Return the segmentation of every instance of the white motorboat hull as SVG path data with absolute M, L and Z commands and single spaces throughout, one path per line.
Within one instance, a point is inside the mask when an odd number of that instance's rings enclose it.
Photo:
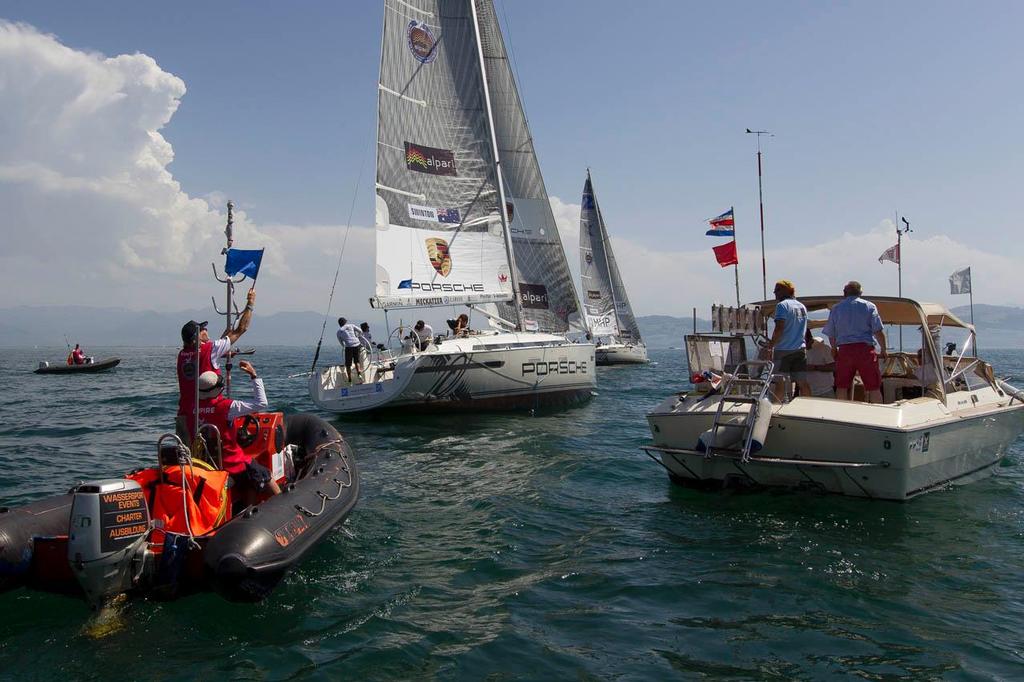
M 611 344 L 598 346 L 595 350 L 595 361 L 598 366 L 604 366 L 620 364 L 644 364 L 649 362 L 646 346 L 640 344 Z
M 343 366 L 320 369 L 309 378 L 310 399 L 321 409 L 338 414 L 390 409 L 409 411 L 511 410 L 559 407 L 582 403 L 590 399 L 596 386 L 594 345 L 572 343 L 558 335 L 525 332 L 470 335 L 465 338 L 447 339 L 420 352 L 402 355 L 389 362 L 374 362 L 364 374 L 362 383 L 349 384 Z
M 716 403 L 714 397 L 698 405 L 696 396 L 669 398 L 647 416 L 655 443 L 647 451 L 662 463 L 675 483 L 703 487 L 718 487 L 731 484 L 810 489 L 853 496 L 902 501 L 947 485 L 968 483 L 991 474 L 1024 428 L 1024 405 L 990 388 L 949 394 L 946 405 L 935 399 L 920 398 L 891 405 L 870 405 L 815 398 L 797 398 L 774 409 L 764 448 L 744 462 L 737 457 L 718 455 L 707 457 L 693 450 L 701 433 L 712 425 Z M 736 405 L 734 411 L 741 412 L 748 408 Z

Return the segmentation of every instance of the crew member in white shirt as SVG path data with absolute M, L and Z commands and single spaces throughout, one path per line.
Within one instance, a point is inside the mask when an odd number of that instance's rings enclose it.
M 359 327 L 353 323 L 348 322 L 346 318 L 340 317 L 338 320 L 339 329 L 337 333 L 338 340 L 344 349 L 346 371 L 349 383 L 353 383 L 352 373 L 351 369 L 353 364 L 356 366 L 357 376 L 361 376 L 362 370 L 359 354 L 362 345 L 361 338 L 361 333 Z

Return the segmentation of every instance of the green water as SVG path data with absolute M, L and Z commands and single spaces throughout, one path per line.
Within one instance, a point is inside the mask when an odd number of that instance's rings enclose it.
M 600 369 L 598 396 L 585 407 L 549 415 L 446 416 L 336 422 L 354 445 L 363 479 L 363 498 L 347 524 L 332 534 L 269 599 L 259 605 L 235 605 L 206 594 L 170 603 L 134 602 L 119 615 L 113 631 L 98 637 L 87 634 L 93 617 L 79 601 L 23 590 L 0 595 L 0 678 L 9 679 L 508 679 L 692 679 L 895 678 L 1024 679 L 1024 474 L 1019 441 L 994 478 L 900 504 L 791 493 L 717 494 L 678 489 L 637 447 L 649 438 L 644 413 L 681 385 L 685 372 L 678 351 L 653 351 L 651 367 Z M 59 360 L 61 351 L 5 350 L 0 355 L 0 505 L 10 506 L 62 491 L 82 478 L 114 475 L 154 459 L 156 437 L 168 429 L 175 406 L 174 349 L 116 349 L 125 362 L 110 375 L 40 378 L 28 372 L 45 353 Z M 253 360 L 266 380 L 272 408 L 311 411 L 303 380 L 285 378 L 307 367 L 308 350 L 262 348 Z M 988 353 L 1000 372 L 1024 374 L 1020 353 Z

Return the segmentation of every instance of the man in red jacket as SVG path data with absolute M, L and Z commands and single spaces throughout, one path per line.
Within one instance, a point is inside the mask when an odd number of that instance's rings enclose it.
M 183 347 L 177 358 L 177 375 L 179 388 L 178 421 L 182 430 L 179 434 L 186 440 L 190 440 L 194 433 L 193 421 L 195 406 L 196 376 L 210 370 L 220 375 L 219 360 L 229 354 L 231 347 L 249 328 L 255 299 L 255 289 L 250 289 L 247 295 L 247 304 L 235 327 L 219 339 L 211 340 L 207 331 L 207 322 L 188 321 L 182 328 L 181 332 Z M 198 340 L 199 367 L 196 373 L 196 366 L 197 340 Z
M 247 455 L 237 443 L 235 422 L 239 417 L 266 409 L 268 402 L 262 380 L 258 376 L 254 367 L 248 361 L 240 361 L 239 369 L 250 376 L 252 383 L 252 401 L 233 400 L 222 395 L 224 378 L 213 371 L 204 372 L 199 378 L 200 403 L 199 408 L 200 425 L 214 425 L 220 434 L 222 467 L 230 474 L 234 482 L 233 497 L 248 504 L 255 504 L 257 494 L 265 489 L 276 495 L 281 492 L 270 471 Z

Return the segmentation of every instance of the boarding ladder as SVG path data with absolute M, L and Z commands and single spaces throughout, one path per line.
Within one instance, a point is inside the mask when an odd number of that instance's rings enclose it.
M 741 462 L 749 462 L 755 424 L 758 418 L 762 400 L 767 396 L 771 386 L 771 381 L 774 365 L 772 361 L 748 360 L 737 364 L 734 372 L 725 376 L 719 389 L 720 400 L 712 423 L 710 443 L 705 452 L 705 459 L 718 455 L 739 456 Z M 739 413 L 726 411 L 728 405 L 745 404 L 751 406 L 739 422 L 735 420 Z M 719 433 L 723 435 L 722 441 L 730 443 L 730 447 L 717 447 L 713 445 L 720 442 Z M 739 439 L 725 438 L 735 432 L 740 431 Z M 739 443 L 740 447 L 733 447 L 734 443 Z

